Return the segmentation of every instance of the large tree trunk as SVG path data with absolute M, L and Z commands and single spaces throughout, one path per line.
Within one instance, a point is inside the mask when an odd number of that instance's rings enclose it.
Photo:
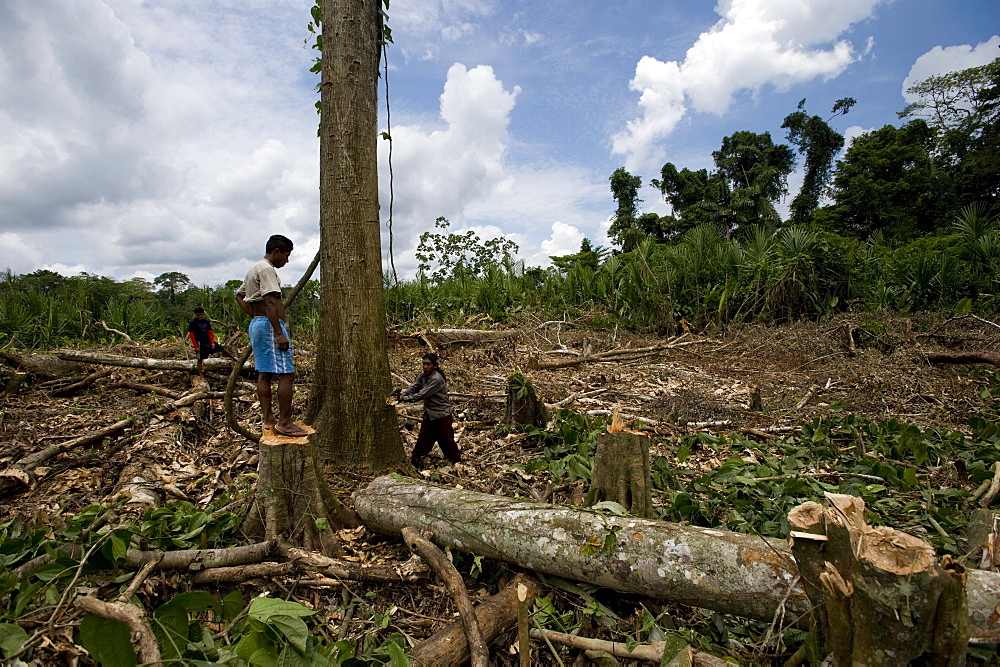
M 826 493 L 832 507 L 826 508 L 812 501 L 798 506 L 789 515 L 789 523 L 795 531 L 792 549 L 808 594 L 817 609 L 817 625 L 835 665 L 880 664 L 911 664 L 914 660 L 933 665 L 964 665 L 969 633 L 969 617 L 966 609 L 965 570 L 947 555 L 939 561 L 932 546 L 916 537 L 885 527 L 870 528 L 865 519 L 865 503 L 858 497 Z
M 789 621 L 806 615 L 812 606 L 798 578 L 798 569 L 785 541 L 685 525 L 609 515 L 436 486 L 383 475 L 355 494 L 355 507 L 363 521 L 374 530 L 397 535 L 406 525 L 430 530 L 439 544 L 546 573 L 595 584 L 614 590 L 668 600 L 769 622 L 780 608 Z M 1000 642 L 1000 623 L 990 617 L 1000 601 L 1000 574 L 978 570 L 968 571 L 968 613 L 974 641 Z
M 379 0 L 326 0 L 323 4 L 323 34 L 320 141 L 321 161 L 320 198 L 321 310 L 316 366 L 306 420 L 317 428 L 316 443 L 321 455 L 340 464 L 368 467 L 377 471 L 406 460 L 394 410 L 384 399 L 391 391 L 382 280 L 376 146 L 377 138 L 377 87 L 382 25 Z
M 260 443 L 257 486 L 253 503 L 243 525 L 243 533 L 255 538 L 267 540 L 281 540 L 329 555 L 340 556 L 343 552 L 335 536 L 335 530 L 358 525 L 353 513 L 334 496 L 326 480 L 314 445 L 305 438 L 300 439 L 302 444 L 291 443 L 272 446 L 264 438 Z

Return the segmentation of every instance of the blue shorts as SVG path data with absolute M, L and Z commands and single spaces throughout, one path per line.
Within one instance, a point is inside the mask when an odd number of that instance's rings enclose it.
M 295 373 L 291 342 L 287 351 L 279 351 L 273 329 L 267 317 L 259 316 L 252 319 L 249 326 L 249 336 L 254 355 L 255 367 L 258 372 L 285 374 Z M 281 329 L 286 338 L 290 338 L 284 321 L 280 321 Z

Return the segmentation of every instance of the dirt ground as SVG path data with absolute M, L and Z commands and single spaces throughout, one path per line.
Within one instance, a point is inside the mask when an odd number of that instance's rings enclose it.
M 518 369 L 528 375 L 546 403 L 556 403 L 576 395 L 567 407 L 584 412 L 619 410 L 628 419 L 640 418 L 645 428 L 658 435 L 655 455 L 671 456 L 671 438 L 705 429 L 714 433 L 790 428 L 836 410 L 877 419 L 897 418 L 924 428 L 965 429 L 967 420 L 985 409 L 981 390 L 998 385 L 998 369 L 989 365 L 928 364 L 925 354 L 931 351 L 1000 351 L 1000 326 L 975 317 L 956 319 L 931 314 L 911 320 L 861 314 L 814 323 L 799 323 L 777 327 L 752 326 L 669 337 L 640 336 L 614 329 L 592 329 L 580 323 L 523 322 L 509 337 L 489 343 L 444 345 L 439 350 L 456 408 L 456 430 L 465 460 L 454 468 L 439 458 L 422 474 L 438 483 L 491 493 L 526 496 L 541 492 L 545 484 L 510 468 L 540 455 L 523 434 L 506 435 L 501 428 L 508 375 Z M 0 394 L 0 476 L 15 463 L 38 450 L 102 428 L 131 415 L 135 424 L 104 441 L 63 453 L 36 469 L 32 486 L 7 495 L 0 507 L 0 522 L 16 517 L 52 523 L 93 503 L 111 503 L 125 491 L 151 494 L 156 502 L 184 499 L 203 506 L 250 479 L 256 470 L 256 447 L 228 429 L 221 397 L 159 416 L 149 415 L 170 398 L 147 390 L 151 384 L 179 395 L 192 391 L 193 377 L 187 372 L 117 368 L 91 385 L 62 397 L 55 393 L 70 380 L 28 375 L 18 387 L 11 386 L 12 364 L 0 365 L 0 382 L 14 391 Z M 378 592 L 413 614 L 402 614 L 394 625 L 417 640 L 432 633 L 438 622 L 452 619 L 454 610 L 442 586 L 420 588 L 388 586 Z M 367 533 L 363 528 L 343 536 L 350 557 L 368 562 L 406 560 L 408 552 L 401 542 Z M 414 338 L 395 340 L 388 355 L 396 387 L 415 378 L 424 350 Z M 127 356 L 180 359 L 188 353 L 181 340 L 146 346 L 122 346 L 102 351 Z M 248 377 L 235 404 L 239 419 L 259 429 L 259 411 Z M 330 472 L 332 487 L 349 503 L 349 492 L 371 478 L 353 471 Z M 296 412 L 300 413 L 308 394 L 311 351 L 301 344 Z M 408 452 L 415 439 L 420 406 L 399 406 L 400 424 Z M 544 370 L 545 365 L 580 361 L 583 356 L 625 349 L 638 352 Z M 223 392 L 229 373 L 213 370 L 206 375 L 211 390 Z M 580 484 L 549 496 L 552 503 L 576 499 L 583 490 Z M 341 605 L 341 591 L 329 592 L 329 607 Z M 91 366 L 76 372 L 79 377 L 100 368 Z M 489 593 L 484 589 L 472 591 L 475 597 Z

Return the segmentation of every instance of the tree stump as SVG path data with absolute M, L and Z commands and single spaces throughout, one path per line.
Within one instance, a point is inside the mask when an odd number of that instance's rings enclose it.
M 258 476 L 254 501 L 242 527 L 244 534 L 268 540 L 277 539 L 331 556 L 342 556 L 343 551 L 335 536 L 335 530 L 359 525 L 356 515 L 334 496 L 325 478 L 316 447 L 310 437 L 294 438 L 264 434 L 261 441 L 259 453 Z
M 603 501 L 617 502 L 633 515 L 648 518 L 654 517 L 651 495 L 651 482 L 648 439 L 645 435 L 622 430 L 604 433 L 599 436 L 590 488 L 585 501 L 587 507 Z
M 508 379 L 508 388 L 505 409 L 505 422 L 509 428 L 524 426 L 544 427 L 547 422 L 547 413 L 544 403 L 539 399 L 529 378 L 521 373 L 513 373 Z
M 789 516 L 793 542 L 792 550 L 807 594 L 817 609 L 814 626 L 834 665 L 862 665 L 905 664 L 964 665 L 970 631 L 966 600 L 966 576 L 963 568 L 947 555 L 938 560 L 932 547 L 918 538 L 887 527 L 871 527 L 866 523 L 864 502 L 858 497 L 827 493 L 830 508 L 810 501 L 793 509 Z M 823 654 L 812 658 L 823 660 Z

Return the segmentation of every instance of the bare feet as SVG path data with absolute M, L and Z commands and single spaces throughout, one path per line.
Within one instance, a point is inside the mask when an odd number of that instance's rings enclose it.
M 288 425 L 276 424 L 272 426 L 273 429 L 277 434 L 290 437 L 300 437 L 309 435 L 309 432 L 303 429 L 292 421 Z

